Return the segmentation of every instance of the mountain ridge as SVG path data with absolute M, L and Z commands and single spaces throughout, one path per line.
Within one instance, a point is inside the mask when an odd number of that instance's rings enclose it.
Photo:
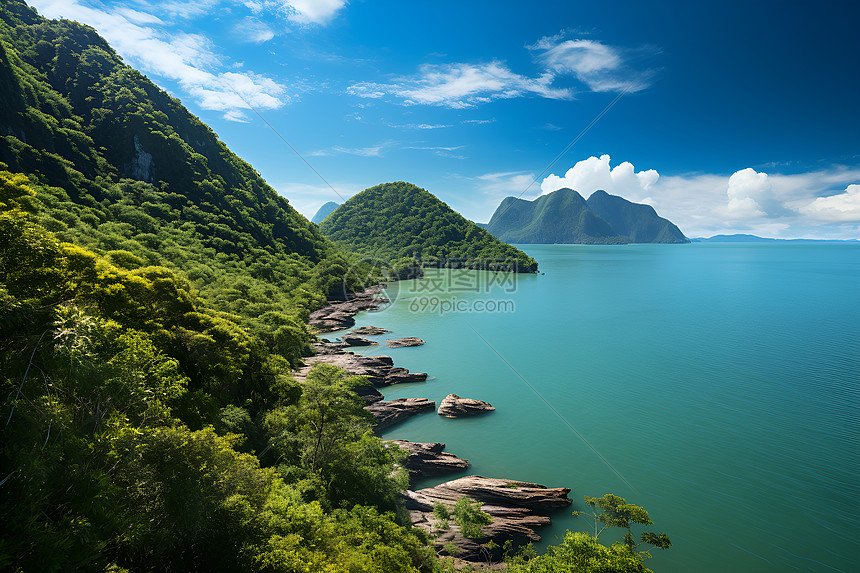
M 587 201 L 575 190 L 564 188 L 529 201 L 508 196 L 502 201 L 487 225 L 487 230 L 504 241 L 515 243 L 608 244 L 643 243 L 685 243 L 689 241 L 674 224 L 658 215 L 651 206 L 633 203 L 621 197 L 611 195 L 603 191 L 596 191 Z

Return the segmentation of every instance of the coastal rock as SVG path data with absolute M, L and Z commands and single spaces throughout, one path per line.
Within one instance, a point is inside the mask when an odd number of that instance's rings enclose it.
M 427 477 L 449 472 L 461 471 L 471 466 L 469 462 L 450 453 L 444 451 L 445 443 L 424 443 L 410 442 L 406 440 L 390 440 L 385 443 L 394 444 L 408 452 L 408 456 L 404 464 L 412 479 L 416 478 Z
M 396 348 L 418 346 L 425 344 L 425 341 L 419 338 L 415 337 L 404 337 L 406 338 L 394 339 L 389 339 L 385 341 L 386 346 L 390 348 Z
M 491 539 L 501 547 L 507 539 L 518 545 L 541 540 L 536 528 L 550 524 L 551 520 L 546 514 L 570 505 L 569 488 L 548 488 L 540 484 L 475 476 L 467 476 L 426 489 L 404 492 L 405 503 L 414 526 L 421 527 L 430 532 L 441 532 L 434 542 L 444 554 L 446 545 L 451 544 L 458 548 L 457 557 L 469 561 L 486 561 L 487 550 L 483 545 Z M 463 537 L 458 526 L 450 519 L 448 530 L 442 530 L 440 521 L 433 513 L 434 504 L 439 503 L 451 507 L 464 495 L 482 503 L 482 510 L 493 516 L 493 523 L 482 528 L 482 537 L 473 540 Z M 495 559 L 501 557 L 496 549 Z
M 371 336 L 382 335 L 391 331 L 378 327 L 374 326 L 364 326 L 353 330 L 352 334 L 356 335 L 365 336 Z
M 369 405 L 383 400 L 384 396 L 374 387 L 370 384 L 361 386 L 355 388 L 356 394 L 365 401 L 366 404 Z
M 376 427 L 376 431 L 381 431 L 410 417 L 427 410 L 431 410 L 435 408 L 435 402 L 431 401 L 426 398 L 399 398 L 391 401 L 378 401 L 365 407 L 376 419 L 377 423 Z
M 313 364 L 321 362 L 331 364 L 347 370 L 350 374 L 366 376 L 372 385 L 378 387 L 388 386 L 393 384 L 424 381 L 427 377 L 427 373 L 412 373 L 404 368 L 394 367 L 392 358 L 388 356 L 360 356 L 350 352 L 345 352 L 339 347 L 333 347 L 334 344 L 315 343 L 314 347 L 319 353 L 314 356 L 304 359 L 306 365 L 292 374 L 299 381 L 303 381 Z
M 320 332 L 331 332 L 348 328 L 355 324 L 354 315 L 361 311 L 380 309 L 382 304 L 386 304 L 390 301 L 379 296 L 382 289 L 381 284 L 370 288 L 361 293 L 349 294 L 347 300 L 341 301 L 330 301 L 327 306 L 311 313 L 309 319 L 309 325 L 315 328 Z
M 358 347 L 365 346 L 378 345 L 379 343 L 360 336 L 354 336 L 346 335 L 341 337 L 342 343 L 348 347 Z
M 474 399 L 464 398 L 452 393 L 445 397 L 442 401 L 438 410 L 438 414 L 445 417 L 453 418 L 472 415 L 495 410 L 493 406 L 487 402 Z

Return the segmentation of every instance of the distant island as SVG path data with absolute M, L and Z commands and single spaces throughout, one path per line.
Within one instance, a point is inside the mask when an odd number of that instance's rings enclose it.
M 718 243 L 769 243 L 782 242 L 825 243 L 842 242 L 855 243 L 860 242 L 858 239 L 837 240 L 821 239 L 806 239 L 802 238 L 796 239 L 783 239 L 769 238 L 748 234 L 732 234 L 728 235 L 722 234 L 706 238 L 693 238 L 691 242 Z
M 587 201 L 575 190 L 564 188 L 542 196 L 532 201 L 509 197 L 502 201 L 487 225 L 487 230 L 501 240 L 512 243 L 565 244 L 686 243 L 690 242 L 676 225 L 658 215 L 652 206 L 633 203 L 621 197 L 612 195 L 600 190 L 593 193 Z
M 312 223 L 319 224 L 341 204 L 331 201 L 329 201 L 322 205 L 318 210 L 311 220 Z

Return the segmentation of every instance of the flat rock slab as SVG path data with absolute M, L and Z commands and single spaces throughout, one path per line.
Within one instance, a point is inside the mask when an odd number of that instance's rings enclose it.
M 424 411 L 435 409 L 435 402 L 431 401 L 426 398 L 399 398 L 391 401 L 378 401 L 365 407 L 375 418 L 377 422 L 376 431 L 379 432 Z
M 355 323 L 354 315 L 361 311 L 378 309 L 384 304 L 391 301 L 379 296 L 382 289 L 381 284 L 367 289 L 363 293 L 350 294 L 348 299 L 344 301 L 330 301 L 327 306 L 311 313 L 309 317 L 309 325 L 316 328 L 318 332 L 331 332 L 352 327 Z
M 406 347 L 419 346 L 425 344 L 425 341 L 419 338 L 415 337 L 404 337 L 406 338 L 394 339 L 389 339 L 385 341 L 385 345 L 390 348 L 399 348 Z
M 442 401 L 438 410 L 438 414 L 445 417 L 452 418 L 475 415 L 481 413 L 496 410 L 493 406 L 487 402 L 474 399 L 464 398 L 452 393 L 445 397 Z
M 428 378 L 426 373 L 412 373 L 404 368 L 394 367 L 392 358 L 388 356 L 362 356 L 349 352 L 344 352 L 338 343 L 318 343 L 313 345 L 319 354 L 304 359 L 306 365 L 293 373 L 294 378 L 302 383 L 313 364 L 322 362 L 343 368 L 351 374 L 366 376 L 372 385 L 378 387 L 388 386 L 393 384 L 424 381 Z
M 347 347 L 360 347 L 365 346 L 378 345 L 379 343 L 360 336 L 345 335 L 341 337 L 341 342 Z
M 541 540 L 536 528 L 552 523 L 547 513 L 570 506 L 571 501 L 568 497 L 570 488 L 548 488 L 540 484 L 475 476 L 467 476 L 426 489 L 404 492 L 405 503 L 414 525 L 439 534 L 434 543 L 443 554 L 447 554 L 444 548 L 449 542 L 458 548 L 457 557 L 469 561 L 486 561 L 486 549 L 481 546 L 491 539 L 501 547 L 507 539 L 518 545 Z M 482 528 L 482 537 L 473 540 L 463 537 L 458 526 L 450 519 L 448 529 L 440 532 L 441 522 L 432 512 L 434 504 L 439 503 L 451 507 L 465 495 L 482 503 L 482 510 L 493 516 L 493 523 Z M 497 554 L 493 557 L 497 559 L 502 555 Z
M 385 334 L 391 331 L 378 327 L 374 326 L 364 326 L 353 330 L 351 334 L 362 336 L 375 336 Z
M 471 466 L 468 460 L 459 458 L 453 454 L 444 451 L 445 443 L 424 443 L 410 442 L 406 440 L 389 440 L 384 443 L 396 445 L 409 453 L 404 465 L 410 475 L 410 479 L 428 477 L 450 472 L 462 471 Z

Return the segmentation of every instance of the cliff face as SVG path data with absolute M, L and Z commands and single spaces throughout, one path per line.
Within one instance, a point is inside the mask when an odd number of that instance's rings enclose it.
M 508 197 L 501 203 L 488 224 L 487 230 L 503 241 L 516 243 L 607 244 L 642 243 L 678 243 L 689 242 L 677 227 L 669 221 L 658 216 L 652 207 L 634 203 L 602 191 L 595 192 L 587 202 L 576 190 L 562 189 L 529 201 Z

